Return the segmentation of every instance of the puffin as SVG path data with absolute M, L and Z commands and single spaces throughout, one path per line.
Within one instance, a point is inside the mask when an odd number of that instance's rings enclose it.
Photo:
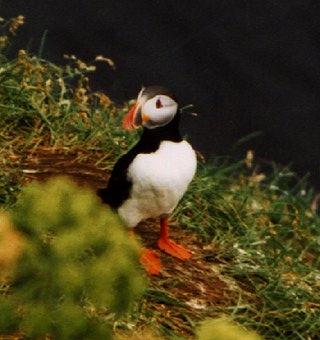
M 148 86 L 141 89 L 136 100 L 123 119 L 122 125 L 124 129 L 130 130 L 142 127 L 143 131 L 139 140 L 131 149 L 118 160 L 114 166 L 106 188 L 98 189 L 97 193 L 103 203 L 107 204 L 118 213 L 125 225 L 134 233 L 134 228 L 142 221 L 149 218 L 160 219 L 160 235 L 156 246 L 163 252 L 183 261 L 188 260 L 192 255 L 189 250 L 170 239 L 168 219 L 185 193 L 196 172 L 197 163 L 195 151 L 189 143 L 182 138 L 179 127 L 181 113 L 176 98 L 168 89 L 161 86 Z M 159 275 L 161 271 L 161 263 L 160 258 L 152 249 L 142 248 L 140 258 L 140 262 L 150 275 Z

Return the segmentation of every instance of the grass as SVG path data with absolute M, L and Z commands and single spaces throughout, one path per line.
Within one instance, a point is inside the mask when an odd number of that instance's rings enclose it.
M 200 260 L 206 270 L 199 279 L 205 281 L 216 280 L 227 287 L 229 296 L 223 304 L 208 300 L 208 307 L 202 309 L 192 308 L 170 288 L 179 286 L 179 278 L 166 277 L 152 281 L 144 299 L 137 304 L 136 313 L 114 324 L 116 329 L 136 329 L 154 327 L 167 337 L 192 336 L 198 322 L 208 317 L 228 315 L 245 326 L 255 330 L 267 339 L 317 339 L 320 335 L 320 223 L 319 216 L 310 208 L 314 194 L 305 181 L 299 181 L 289 169 L 278 169 L 275 165 L 269 175 L 261 172 L 249 153 L 245 161 L 233 162 L 225 158 L 216 158 L 209 164 L 200 164 L 197 176 L 174 214 L 174 218 L 179 226 L 186 231 L 186 235 L 195 235 Z M 115 160 L 137 140 L 139 133 L 126 133 L 121 128 L 121 119 L 128 106 L 116 107 L 104 93 L 93 93 L 88 86 L 88 73 L 94 71 L 94 65 L 89 65 L 71 56 L 69 65 L 63 68 L 21 50 L 15 60 L 6 60 L 5 53 L 7 39 L 3 38 L 2 53 L 0 57 L 0 149 L 3 156 L 0 165 L 0 199 L 1 209 L 8 210 L 14 205 L 15 199 L 24 181 L 23 163 L 30 161 L 29 157 L 36 158 L 39 151 L 45 149 L 68 155 L 76 153 L 79 161 L 107 171 L 111 169 Z M 7 37 L 13 33 L 9 31 L 2 36 Z
M 187 196 L 177 212 L 180 223 L 200 234 L 204 240 L 212 242 L 218 246 L 218 250 L 213 255 L 216 260 L 220 260 L 219 269 L 224 276 L 236 280 L 240 288 L 253 294 L 253 301 L 246 301 L 239 295 L 238 304 L 220 309 L 219 312 L 230 314 L 237 320 L 254 329 L 267 338 L 298 339 L 312 338 L 319 335 L 320 324 L 319 311 L 320 304 L 319 267 L 319 218 L 311 210 L 312 191 L 307 191 L 303 183 L 299 183 L 296 187 L 292 188 L 285 183 L 294 175 L 288 171 L 276 171 L 266 179 L 254 173 L 243 174 L 244 167 L 238 164 L 230 167 L 217 165 L 205 170 L 205 174 L 197 178 Z M 197 202 L 196 206 L 189 203 Z

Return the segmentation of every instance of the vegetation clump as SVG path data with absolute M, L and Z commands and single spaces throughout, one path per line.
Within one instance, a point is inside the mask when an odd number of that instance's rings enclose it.
M 73 56 L 64 56 L 69 60 L 65 67 L 56 65 L 42 58 L 41 55 L 35 56 L 22 49 L 18 53 L 15 59 L 7 59 L 6 50 L 10 45 L 11 31 L 17 29 L 23 22 L 20 15 L 14 20 L 10 20 L 0 25 L 0 149 L 9 160 L 13 153 L 21 153 L 42 146 L 50 146 L 56 148 L 75 148 L 80 149 L 84 147 L 88 150 L 102 150 L 112 158 L 137 139 L 136 133 L 124 133 L 121 128 L 121 112 L 128 107 L 118 108 L 105 93 L 91 91 L 88 77 L 95 69 L 95 63 L 107 62 L 110 66 L 110 59 L 99 55 L 94 62 L 87 63 Z
M 116 315 L 120 315 L 129 311 L 133 302 L 142 292 L 143 284 L 138 262 L 138 245 L 128 237 L 117 216 L 105 207 L 101 206 L 94 194 L 90 190 L 80 189 L 68 179 L 56 177 L 43 184 L 35 183 L 28 186 L 22 191 L 12 213 L 12 218 L 17 231 L 24 240 L 23 251 L 15 268 L 8 301 L 16 305 L 20 319 L 18 330 L 28 337 L 35 338 L 48 334 L 57 339 L 105 339 L 110 337 L 110 327 L 105 320 Z M 4 308 L 9 309 L 8 302 Z

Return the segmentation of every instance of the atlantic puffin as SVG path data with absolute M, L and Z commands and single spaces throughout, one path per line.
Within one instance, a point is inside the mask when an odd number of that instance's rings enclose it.
M 135 102 L 123 120 L 123 129 L 133 129 L 142 126 L 143 131 L 137 144 L 117 161 L 113 169 L 106 188 L 101 189 L 97 192 L 102 201 L 118 212 L 120 217 L 128 228 L 135 228 L 139 222 L 148 218 L 160 218 L 160 235 L 157 245 L 160 250 L 181 260 L 188 260 L 191 256 L 191 252 L 169 238 L 168 218 L 175 208 L 187 189 L 196 172 L 196 154 L 190 144 L 182 138 L 179 130 L 180 112 L 176 98 L 168 89 L 160 86 L 148 86 L 141 89 Z M 150 249 L 143 248 L 140 261 L 149 274 L 158 275 L 161 270 L 161 264 L 159 256 Z

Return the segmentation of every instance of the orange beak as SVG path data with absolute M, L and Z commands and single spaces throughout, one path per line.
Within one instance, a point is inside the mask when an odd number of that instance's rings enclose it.
M 122 127 L 127 130 L 131 130 L 137 127 L 134 123 L 135 123 L 135 119 L 138 108 L 138 103 L 136 103 L 132 105 L 129 111 L 123 119 L 122 123 Z

